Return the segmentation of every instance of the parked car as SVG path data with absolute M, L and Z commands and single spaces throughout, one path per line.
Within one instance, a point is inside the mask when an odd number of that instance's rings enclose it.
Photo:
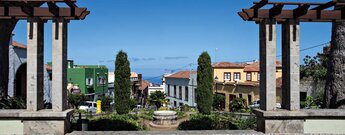
M 259 108 L 260 106 L 260 100 L 258 100 L 253 102 L 248 106 L 251 108 Z
M 251 108 L 259 108 L 260 106 L 260 100 L 259 100 L 252 102 L 251 105 L 248 106 Z M 282 107 L 280 103 L 276 103 L 276 108 L 281 109 Z
M 89 113 L 93 113 L 92 114 L 96 113 L 97 109 L 96 102 L 88 101 L 84 102 L 83 101 L 79 107 L 80 110 L 84 110 Z

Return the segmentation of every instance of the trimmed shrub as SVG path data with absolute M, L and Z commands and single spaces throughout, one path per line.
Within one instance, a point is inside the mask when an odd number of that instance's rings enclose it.
M 135 115 L 133 115 L 127 114 L 123 115 L 112 114 L 110 115 L 103 116 L 99 118 L 94 118 L 90 119 L 89 124 L 89 130 L 92 131 L 136 131 L 141 130 L 140 125 L 139 127 L 138 120 L 139 118 Z
M 235 129 L 239 129 L 239 127 L 235 124 L 234 123 L 235 120 L 232 117 L 224 116 L 216 114 L 209 115 L 195 114 L 197 115 L 192 115 L 192 116 L 189 121 L 182 122 L 178 127 L 179 130 L 224 130 Z
M 115 98 L 115 108 L 118 114 L 125 114 L 129 113 L 130 109 L 130 100 L 131 88 L 130 73 L 131 75 L 130 66 L 130 62 L 129 64 L 127 53 L 126 53 L 121 50 L 117 55 L 116 57 L 115 66 L 115 79 L 114 86 L 115 92 L 114 90 Z
M 213 99 L 213 71 L 211 63 L 211 59 L 208 53 L 207 52 L 203 52 L 199 57 L 198 59 L 197 78 L 197 88 L 196 93 L 197 97 L 196 99 L 197 103 L 197 107 L 200 113 L 205 114 L 210 114 L 212 109 Z

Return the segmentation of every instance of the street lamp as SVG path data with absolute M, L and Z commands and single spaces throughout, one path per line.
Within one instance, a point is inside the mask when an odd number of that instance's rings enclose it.
M 104 73 L 105 77 L 103 79 L 103 98 L 105 96 L 104 89 L 106 82 L 105 84 L 105 79 L 107 75 L 107 73 Z

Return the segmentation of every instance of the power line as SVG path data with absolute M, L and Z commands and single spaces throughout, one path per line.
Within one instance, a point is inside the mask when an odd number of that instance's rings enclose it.
M 323 46 L 328 45 L 330 44 L 330 40 L 329 42 L 324 43 L 317 45 L 316 45 L 302 49 L 299 51 L 301 52 L 305 51 L 319 47 Z M 278 55 L 277 57 L 282 57 L 282 55 Z

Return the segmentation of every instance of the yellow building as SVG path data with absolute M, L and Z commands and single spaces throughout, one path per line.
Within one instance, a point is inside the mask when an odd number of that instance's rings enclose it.
M 225 97 L 225 101 L 221 107 L 226 111 L 230 111 L 229 104 L 234 98 L 239 97 L 245 99 L 248 106 L 251 102 L 259 100 L 259 84 L 260 78 L 259 67 L 259 63 L 257 60 L 256 62 L 246 63 L 236 64 L 238 63 L 224 62 L 218 62 L 213 65 L 215 84 L 214 92 L 219 94 L 223 94 Z M 282 66 L 281 62 L 277 61 L 276 63 L 277 67 L 276 71 L 277 85 L 277 103 L 281 103 L 281 84 L 282 70 Z

